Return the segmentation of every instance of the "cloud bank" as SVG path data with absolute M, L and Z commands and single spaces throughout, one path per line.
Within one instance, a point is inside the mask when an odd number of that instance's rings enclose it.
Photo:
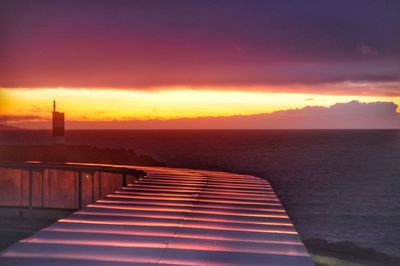
M 279 111 L 268 114 L 262 114 L 242 116 L 216 117 L 188 118 L 165 120 L 149 120 L 141 121 L 137 120 L 123 121 L 105 121 L 101 122 L 79 121 L 67 121 L 65 126 L 69 129 L 400 129 L 400 114 L 396 112 L 397 105 L 391 102 L 384 102 L 362 103 L 358 101 L 353 101 L 346 103 L 338 103 L 329 107 L 309 106 L 299 109 Z M 49 128 L 50 122 L 22 122 L 13 124 L 29 128 Z

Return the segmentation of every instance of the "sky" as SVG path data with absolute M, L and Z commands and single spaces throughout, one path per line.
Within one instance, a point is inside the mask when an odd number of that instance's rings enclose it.
M 185 118 L 251 115 L 316 106 L 328 107 L 338 103 L 348 103 L 356 100 L 364 103 L 381 102 L 400 104 L 400 1 L 239 1 L 231 0 L 221 1 L 166 0 L 153 1 L 101 0 L 59 1 L 0 0 L 0 123 L 19 125 L 28 124 L 48 128 L 52 101 L 57 100 L 58 108 L 65 112 L 67 121 L 85 122 L 163 120 Z

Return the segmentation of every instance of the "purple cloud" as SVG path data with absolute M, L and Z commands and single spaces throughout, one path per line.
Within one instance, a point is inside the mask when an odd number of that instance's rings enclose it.
M 324 88 L 313 85 L 346 82 L 369 82 L 375 85 L 372 93 L 376 95 L 392 95 L 399 91 L 399 87 L 389 90 L 380 83 L 400 82 L 400 66 L 399 1 L 333 1 L 329 2 L 309 1 L 307 5 L 300 1 L 233 1 L 229 0 L 213 1 L 170 0 L 167 5 L 164 0 L 146 1 L 122 1 L 84 0 L 78 1 L 46 0 L 37 2 L 2 0 L 0 4 L 1 27 L 0 32 L 0 87 L 76 87 L 147 88 L 153 86 L 183 85 L 196 86 L 223 86 L 282 85 L 300 84 L 314 86 L 313 92 L 327 93 Z M 340 93 L 362 93 L 362 89 L 346 89 Z M 286 90 L 284 85 L 279 90 Z

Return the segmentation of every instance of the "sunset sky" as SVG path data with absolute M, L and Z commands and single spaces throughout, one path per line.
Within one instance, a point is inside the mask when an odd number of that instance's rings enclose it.
M 189 0 L 131 1 L 86 1 L 24 1 L 0 0 L 0 123 L 12 125 L 40 122 L 37 127 L 47 127 L 51 114 L 51 105 L 54 98 L 69 121 L 111 121 L 188 118 L 217 116 L 250 115 L 311 106 L 327 106 L 357 100 L 361 102 L 392 102 L 400 106 L 400 1 L 264 1 L 193 1 Z

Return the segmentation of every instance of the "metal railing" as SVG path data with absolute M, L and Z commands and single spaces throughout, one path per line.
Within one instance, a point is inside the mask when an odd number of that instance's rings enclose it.
M 30 162 L 0 162 L 0 170 L 8 169 L 21 170 L 20 179 L 19 183 L 11 183 L 18 177 L 18 173 L 7 174 L 7 170 L 0 173 L 0 181 L 6 179 L 5 185 L 0 186 L 0 193 L 8 192 L 8 195 L 13 195 L 13 193 L 20 193 L 19 205 L 16 201 L 9 200 L 6 202 L 11 202 L 13 207 L 28 207 L 31 211 L 34 206 L 34 198 L 35 196 L 34 187 L 41 186 L 41 203 L 38 207 L 46 208 L 45 203 L 45 187 L 47 187 L 47 196 L 49 203 L 47 209 L 52 207 L 50 193 L 52 189 L 51 180 L 51 171 L 74 173 L 71 177 L 74 181 L 72 186 L 64 185 L 59 182 L 52 186 L 59 186 L 58 191 L 69 192 L 73 190 L 75 194 L 72 199 L 76 197 L 77 204 L 71 207 L 71 203 L 68 207 L 61 207 L 64 209 L 80 209 L 83 204 L 83 182 L 89 178 L 89 190 L 87 184 L 85 192 L 90 191 L 90 202 L 94 202 L 96 198 L 95 194 L 98 193 L 97 199 L 101 198 L 103 194 L 109 193 L 116 189 L 126 186 L 128 177 L 134 182 L 134 180 L 145 176 L 146 172 L 127 166 L 100 164 L 76 163 L 56 163 L 29 161 Z M 119 179 L 118 185 L 115 181 L 108 189 L 107 184 L 103 185 L 102 173 L 107 174 L 115 179 Z M 38 172 L 41 176 L 41 182 L 34 182 L 34 174 Z M 27 204 L 24 204 L 24 195 L 28 194 Z M 27 178 L 28 184 L 27 190 L 24 182 Z M 0 206 L 10 205 L 4 204 L 0 199 Z M 98 192 L 95 192 L 96 188 L 95 185 L 96 181 Z M 59 180 L 59 173 L 55 173 Z M 27 173 L 28 177 L 23 178 Z M 106 193 L 102 193 L 105 188 Z M 97 181 L 94 179 L 97 175 Z M 63 181 L 63 176 L 60 180 Z M 66 182 L 67 177 L 64 178 Z

